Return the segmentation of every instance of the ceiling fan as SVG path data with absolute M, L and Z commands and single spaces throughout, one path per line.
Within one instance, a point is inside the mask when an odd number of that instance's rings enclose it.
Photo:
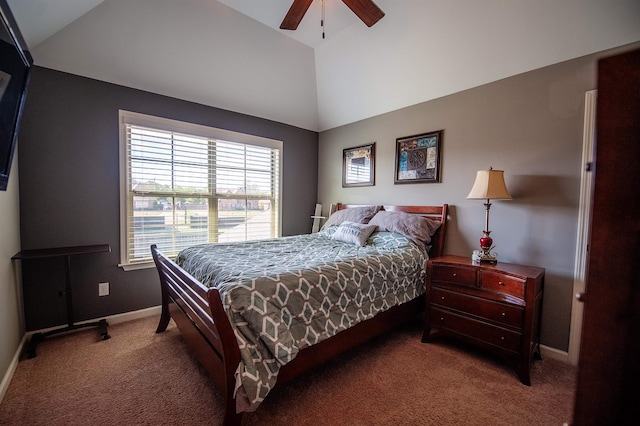
M 371 0 L 342 0 L 369 28 L 380 20 L 386 14 Z M 313 1 L 314 0 L 294 0 L 287 14 L 281 24 L 279 29 L 296 30 L 298 26 Z

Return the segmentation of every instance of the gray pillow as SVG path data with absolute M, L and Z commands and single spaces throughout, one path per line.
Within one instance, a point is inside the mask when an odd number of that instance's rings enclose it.
M 383 207 L 381 206 L 365 206 L 361 207 L 357 207 L 338 210 L 331 214 L 321 229 L 325 229 L 331 226 L 336 226 L 341 224 L 342 222 L 347 221 L 357 223 L 368 223 L 371 218 Z
M 365 246 L 369 237 L 376 229 L 375 225 L 366 224 L 343 221 L 338 227 L 336 231 L 331 238 L 337 240 L 361 246 Z
M 383 211 L 379 211 L 371 220 L 368 224 L 378 226 L 379 231 L 388 231 L 401 233 L 418 244 L 425 245 L 429 244 L 433 235 L 441 224 L 440 221 L 428 218 L 415 214 L 410 214 L 405 212 Z

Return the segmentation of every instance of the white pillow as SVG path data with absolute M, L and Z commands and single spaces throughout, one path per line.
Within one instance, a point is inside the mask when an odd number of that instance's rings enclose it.
M 376 230 L 377 226 L 346 221 L 345 221 L 340 224 L 331 238 L 337 240 L 361 246 L 365 245 L 370 235 Z

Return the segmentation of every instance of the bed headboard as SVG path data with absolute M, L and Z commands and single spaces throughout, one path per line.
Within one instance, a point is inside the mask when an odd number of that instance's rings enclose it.
M 429 251 L 429 257 L 432 258 L 440 256 L 444 254 L 444 248 L 448 210 L 448 204 L 436 206 L 410 206 L 388 205 L 383 205 L 383 210 L 390 211 L 400 211 L 413 214 L 417 214 L 442 222 L 436 233 L 432 236 L 431 247 Z M 365 206 L 366 205 L 346 204 L 337 203 L 339 204 L 332 205 L 331 214 L 336 210 Z

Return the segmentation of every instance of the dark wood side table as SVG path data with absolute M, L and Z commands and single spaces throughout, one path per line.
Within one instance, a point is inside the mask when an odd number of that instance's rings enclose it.
M 101 336 L 104 341 L 111 337 L 107 330 L 108 324 L 105 318 L 98 321 L 79 324 L 74 324 L 73 305 L 70 268 L 72 256 L 105 252 L 110 252 L 112 248 L 107 244 L 92 245 L 63 247 L 39 249 L 23 250 L 12 257 L 12 260 L 29 260 L 53 257 L 64 257 L 65 261 L 65 289 L 67 316 L 67 326 L 42 333 L 35 333 L 31 338 L 27 348 L 28 359 L 36 356 L 36 348 L 39 342 L 51 335 L 87 327 L 99 327 Z
M 427 274 L 425 329 L 422 341 L 429 342 L 438 334 L 448 335 L 465 340 L 489 350 L 511 362 L 523 384 L 530 385 L 530 363 L 533 358 L 540 358 L 540 322 L 545 270 L 542 268 L 498 262 L 497 264 L 475 264 L 468 258 L 448 255 L 428 260 Z

